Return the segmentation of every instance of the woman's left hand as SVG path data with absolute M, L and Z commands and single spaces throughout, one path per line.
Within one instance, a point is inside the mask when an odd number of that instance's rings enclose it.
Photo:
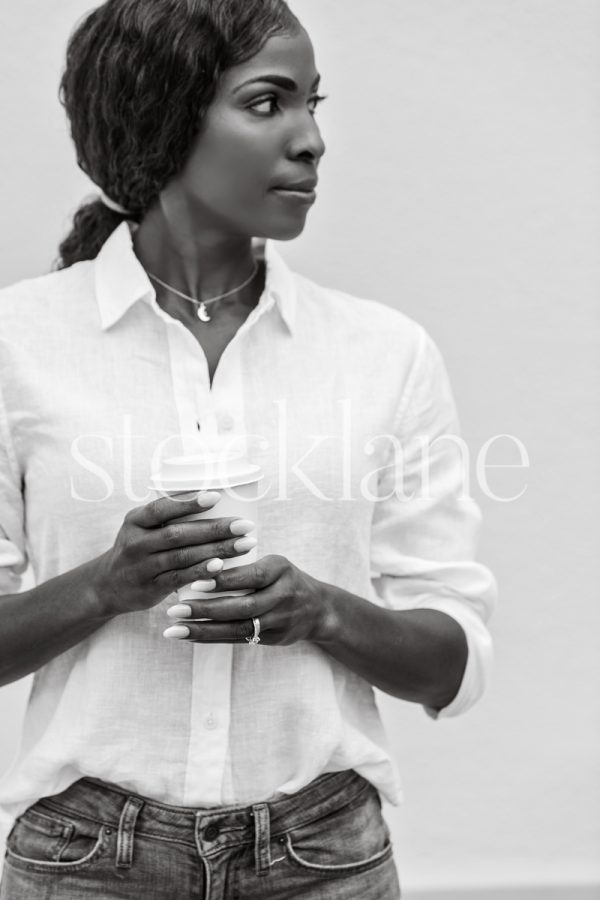
M 327 585 L 310 576 L 281 555 L 267 555 L 249 565 L 240 565 L 222 571 L 214 576 L 217 591 L 253 589 L 253 593 L 241 596 L 207 598 L 182 601 L 169 610 L 173 623 L 187 626 L 189 635 L 180 634 L 180 639 L 190 642 L 211 642 L 234 643 L 244 642 L 254 634 L 253 617 L 260 617 L 260 643 L 271 645 L 288 645 L 300 640 L 313 640 L 321 634 L 326 614 Z M 198 618 L 209 618 L 215 621 L 189 621 Z M 185 607 L 191 608 L 191 614 L 185 614 Z

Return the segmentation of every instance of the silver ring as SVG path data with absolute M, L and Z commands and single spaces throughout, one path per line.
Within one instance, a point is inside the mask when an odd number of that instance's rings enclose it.
M 259 617 L 253 617 L 252 621 L 254 628 L 254 633 L 252 637 L 246 637 L 245 640 L 251 644 L 258 644 L 260 641 L 259 632 L 260 634 L 260 622 Z

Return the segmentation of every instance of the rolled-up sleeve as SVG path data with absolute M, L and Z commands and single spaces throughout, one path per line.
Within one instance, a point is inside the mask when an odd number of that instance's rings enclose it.
M 22 584 L 22 576 L 28 565 L 24 527 L 24 506 L 20 472 L 12 443 L 2 389 L 0 383 L 0 596 L 19 592 Z
M 483 694 L 490 680 L 493 666 L 493 644 L 487 625 L 496 605 L 498 590 L 496 579 L 490 570 L 475 559 L 482 518 L 478 505 L 469 494 L 469 453 L 461 437 L 456 407 L 444 361 L 436 344 L 420 325 L 419 344 L 394 422 L 386 464 L 379 473 L 378 498 L 374 505 L 371 546 L 371 584 L 376 596 L 373 601 L 394 611 L 421 608 L 437 609 L 454 618 L 463 628 L 468 646 L 468 659 L 460 687 L 451 703 L 439 711 L 424 705 L 425 712 L 433 719 L 456 716 L 470 709 Z

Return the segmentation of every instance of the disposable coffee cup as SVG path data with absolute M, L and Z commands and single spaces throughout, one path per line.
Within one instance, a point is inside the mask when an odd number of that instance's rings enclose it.
M 244 518 L 254 521 L 257 527 L 248 534 L 258 538 L 258 486 L 264 476 L 260 466 L 250 463 L 245 453 L 245 443 L 238 434 L 234 439 L 216 433 L 197 441 L 199 452 L 164 459 L 151 475 L 149 489 L 158 497 L 169 496 L 182 500 L 193 499 L 199 491 L 214 491 L 220 493 L 220 500 L 212 507 L 206 510 L 198 508 L 198 512 L 171 519 L 170 523 L 227 517 Z M 202 592 L 185 585 L 177 590 L 178 601 L 224 596 L 252 594 L 253 589 Z M 257 558 L 257 546 L 245 553 L 223 560 L 223 570 L 254 562 Z

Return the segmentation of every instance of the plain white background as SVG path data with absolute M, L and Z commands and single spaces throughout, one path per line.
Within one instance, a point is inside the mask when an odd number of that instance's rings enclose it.
M 600 88 L 600 5 L 592 0 L 377 0 L 340 4 L 298 0 L 292 6 L 312 34 L 327 100 L 318 113 L 328 150 L 322 162 L 319 196 L 302 237 L 279 248 L 298 270 L 325 284 L 390 304 L 419 320 L 439 343 L 449 370 L 465 436 L 474 457 L 494 435 L 514 435 L 527 450 L 528 468 L 510 439 L 496 441 L 487 461 L 515 468 L 487 469 L 491 489 L 499 496 L 523 495 L 509 503 L 485 497 L 473 476 L 472 491 L 485 513 L 480 557 L 497 575 L 502 596 L 491 627 L 497 651 L 494 684 L 477 707 L 459 719 L 432 722 L 419 707 L 377 693 L 404 784 L 407 803 L 398 809 L 383 806 L 392 830 L 403 892 L 416 897 L 425 888 L 565 885 L 564 897 L 579 884 L 600 884 L 600 705 L 598 701 L 598 542 L 599 354 L 600 132 L 597 113 Z M 0 12 L 0 82 L 2 187 L 0 285 L 47 271 L 77 203 L 92 188 L 76 165 L 57 91 L 67 34 L 90 4 L 77 0 L 21 0 Z M 8 767 L 17 749 L 19 727 L 31 678 L 0 689 L 0 772 Z

